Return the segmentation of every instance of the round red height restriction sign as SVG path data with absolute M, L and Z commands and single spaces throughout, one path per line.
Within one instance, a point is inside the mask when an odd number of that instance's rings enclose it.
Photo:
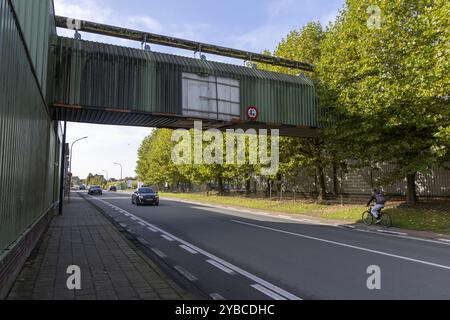
M 257 108 L 258 107 L 253 106 L 249 106 L 247 109 L 247 118 L 252 121 L 256 121 L 257 120 L 259 116 L 259 112 Z

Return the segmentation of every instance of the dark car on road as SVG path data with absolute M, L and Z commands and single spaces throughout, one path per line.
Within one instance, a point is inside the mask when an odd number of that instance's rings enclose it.
M 117 187 L 115 186 L 110 186 L 109 191 L 113 192 L 117 192 Z
M 159 205 L 159 198 L 158 193 L 153 190 L 152 188 L 146 187 L 142 187 L 135 191 L 132 195 L 132 204 L 140 205 L 149 204 L 157 206 Z
M 90 195 L 102 195 L 103 192 L 101 187 L 99 186 L 91 186 L 90 188 L 89 186 L 88 193 Z
M 79 186 L 79 190 L 82 191 L 86 190 L 86 186 L 82 184 L 82 185 Z

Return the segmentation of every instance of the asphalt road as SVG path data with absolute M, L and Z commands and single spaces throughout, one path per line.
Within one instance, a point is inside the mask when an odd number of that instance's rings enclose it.
M 363 232 L 323 225 L 305 224 L 274 218 L 162 199 L 159 207 L 151 206 L 136 206 L 131 204 L 131 196 L 117 193 L 106 193 L 102 196 L 87 198 L 101 208 L 123 227 L 134 233 L 141 243 L 152 251 L 158 259 L 204 294 L 214 299 L 238 300 L 243 299 L 450 299 L 450 245 L 442 244 L 387 235 Z M 377 282 L 382 288 L 369 290 L 368 279 L 372 274 L 367 272 L 370 266 L 379 267 L 380 275 Z M 372 275 L 370 283 L 374 284 Z

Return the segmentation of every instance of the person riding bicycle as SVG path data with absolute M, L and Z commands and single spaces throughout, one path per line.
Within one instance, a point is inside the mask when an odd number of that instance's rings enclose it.
M 381 221 L 381 215 L 380 210 L 385 207 L 386 200 L 380 190 L 374 189 L 370 199 L 369 200 L 367 204 L 369 207 L 373 200 L 374 202 L 375 200 L 375 205 L 372 207 L 371 212 L 373 216 L 377 219 L 376 223 L 379 224 Z

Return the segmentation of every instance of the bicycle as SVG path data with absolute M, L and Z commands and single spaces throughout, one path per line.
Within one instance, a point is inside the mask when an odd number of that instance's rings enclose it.
M 362 213 L 362 219 L 363 223 L 367 226 L 373 225 L 374 223 L 375 217 L 374 217 L 371 212 L 372 208 L 371 206 L 370 208 Z M 385 228 L 390 228 L 392 225 L 392 219 L 389 214 L 381 212 L 383 211 L 380 208 L 379 213 L 381 216 L 381 220 L 380 225 L 384 227 Z

